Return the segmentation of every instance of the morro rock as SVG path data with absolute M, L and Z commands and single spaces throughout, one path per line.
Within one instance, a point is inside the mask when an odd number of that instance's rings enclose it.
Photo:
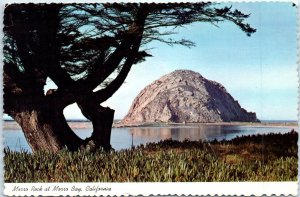
M 133 124 L 158 122 L 175 123 L 201 123 L 224 122 L 234 121 L 251 122 L 257 122 L 258 120 L 255 113 L 245 111 L 240 105 L 226 90 L 220 83 L 206 79 L 198 73 L 188 70 L 177 70 L 169 74 L 165 75 L 143 89 L 134 100 L 128 113 L 122 121 L 123 124 Z

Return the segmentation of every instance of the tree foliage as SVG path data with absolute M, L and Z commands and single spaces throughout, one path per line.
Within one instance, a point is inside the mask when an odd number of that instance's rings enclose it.
M 195 46 L 192 41 L 184 39 L 172 39 L 172 35 L 177 33 L 177 29 L 192 23 L 201 22 L 210 23 L 217 26 L 221 22 L 228 21 L 233 23 L 249 36 L 257 31 L 244 21 L 250 16 L 238 10 L 208 2 L 200 2 L 198 3 L 170 3 L 166 4 L 128 3 L 62 4 L 12 4 L 6 6 L 4 16 L 4 112 L 10 115 L 31 132 L 37 132 L 35 129 L 31 131 L 25 123 L 23 111 L 27 113 L 28 125 L 32 119 L 28 118 L 35 112 L 47 111 L 48 115 L 39 121 L 53 120 L 63 116 L 62 112 L 65 107 L 73 103 L 77 103 L 83 114 L 89 119 L 93 121 L 94 129 L 101 124 L 94 124 L 99 118 L 105 116 L 100 104 L 108 99 L 118 90 L 125 80 L 132 66 L 151 56 L 147 48 L 147 44 L 154 41 L 162 42 L 169 45 L 181 45 L 189 47 Z M 53 90 L 48 90 L 45 95 L 44 86 L 49 78 L 58 86 Z M 61 146 L 65 140 L 61 140 L 57 146 Z M 107 112 L 112 118 L 114 112 Z M 81 141 L 74 136 L 73 141 Z M 64 137 L 70 135 L 65 133 Z
M 59 89 L 67 89 L 75 94 L 84 94 L 93 91 L 97 86 L 102 84 L 114 72 L 121 73 L 123 67 L 128 70 L 134 64 L 144 60 L 148 56 L 152 56 L 146 51 L 140 48 L 153 41 L 159 41 L 171 45 L 177 44 L 191 47 L 195 44 L 187 39 L 175 40 L 169 37 L 177 32 L 177 28 L 197 22 L 206 22 L 216 25 L 224 21 L 229 21 L 234 23 L 249 36 L 256 31 L 251 26 L 243 21 L 250 16 L 230 7 L 219 8 L 215 3 L 202 2 L 198 3 L 152 4 L 135 3 L 113 4 L 34 4 L 10 5 L 6 7 L 5 22 L 5 62 L 16 64 L 20 73 L 34 75 L 35 69 L 44 81 L 48 76 L 55 82 Z M 98 100 L 105 101 L 111 94 L 104 98 L 99 96 Z M 70 99 L 69 103 L 75 102 L 77 99 Z M 100 95 L 100 91 L 94 93 Z

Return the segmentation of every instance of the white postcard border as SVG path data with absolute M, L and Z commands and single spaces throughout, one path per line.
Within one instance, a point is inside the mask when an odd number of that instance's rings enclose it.
M 93 183 L 14 183 L 4 183 L 3 145 L 2 126 L 2 121 L 0 121 L 1 128 L 0 143 L 0 196 L 4 195 L 11 196 L 65 196 L 69 195 L 70 196 L 110 196 L 114 195 L 118 196 L 141 195 L 145 196 L 154 195 L 204 195 L 202 196 L 211 195 L 226 196 L 230 195 L 241 196 L 269 196 L 273 195 L 280 196 L 298 196 L 300 191 L 299 182 L 217 182 L 205 182 L 183 183 L 179 182 L 173 183 Z M 75 1 L 73 0 L 4 0 L 0 2 L 0 15 L 3 16 L 3 9 L 5 4 L 16 3 L 70 3 Z M 299 6 L 299 0 L 250 0 L 246 1 L 240 0 L 230 0 L 230 2 L 293 2 Z M 107 2 L 102 0 L 78 0 L 77 3 Z M 160 2 L 167 3 L 171 1 L 167 0 L 140 0 L 139 2 L 153 2 L 158 3 Z M 55 186 L 59 186 L 61 188 L 68 188 L 68 191 L 53 191 Z M 300 38 L 299 31 L 300 24 L 299 20 L 300 16 L 299 7 L 298 8 L 298 37 L 298 43 Z M 13 191 L 13 189 L 18 186 L 21 188 L 28 188 L 28 191 Z M 298 75 L 300 81 L 300 74 L 299 70 L 300 66 L 299 55 L 299 43 L 298 45 Z M 111 2 L 138 2 L 133 0 L 115 0 Z M 181 1 L 183 0 L 175 0 L 171 2 L 197 2 L 200 0 Z M 42 187 L 42 191 L 32 191 L 32 187 L 37 188 Z M 2 31 L 3 25 L 1 21 L 0 26 L 1 30 L 0 35 L 4 36 Z M 2 41 L 0 46 L 0 56 L 2 60 L 2 56 Z M 228 2 L 223 0 L 211 0 L 215 2 Z M 300 98 L 298 101 L 298 120 L 299 118 L 299 112 Z M 81 189 L 81 192 L 77 191 L 72 190 L 72 188 Z M 2 85 L 2 75 L 0 75 L 0 82 Z M 92 188 L 96 188 L 88 191 L 87 187 Z M 0 97 L 0 103 L 3 103 L 2 97 Z M 298 162 L 298 170 L 300 167 L 300 162 Z M 298 171 L 298 181 L 300 176 Z M 2 88 L 0 91 L 3 96 Z M 0 68 L 2 74 L 2 65 Z M 49 191 L 44 191 L 49 188 L 50 187 Z M 298 140 L 298 148 L 300 144 Z M 298 152 L 298 156 L 300 156 L 300 152 Z M 98 187 L 100 191 L 96 191 Z M 299 89 L 298 98 L 300 94 Z
M 153 195 L 218 195 L 220 196 L 225 195 L 249 196 L 253 195 L 258 196 L 266 195 L 269 196 L 274 195 L 278 196 L 282 195 L 287 196 L 297 196 L 298 184 L 297 182 L 195 182 L 181 183 L 177 182 L 173 183 L 168 182 L 166 183 L 154 183 L 149 183 L 5 183 L 4 194 L 10 196 L 16 195 L 19 196 L 39 195 L 46 196 L 64 196 L 68 195 L 73 196 L 101 196 L 99 195 L 108 196 L 119 196 L 123 195 L 126 196 L 131 195 L 135 196 L 140 195 L 146 196 Z

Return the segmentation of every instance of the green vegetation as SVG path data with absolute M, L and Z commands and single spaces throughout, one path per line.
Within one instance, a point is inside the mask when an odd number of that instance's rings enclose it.
M 297 181 L 298 166 L 297 147 L 298 134 L 293 131 L 287 134 L 274 134 L 250 136 L 239 137 L 229 141 L 214 142 L 188 141 L 180 142 L 171 140 L 167 140 L 157 143 L 151 143 L 144 146 L 140 146 L 132 150 L 127 150 L 106 152 L 102 151 L 90 152 L 85 151 L 71 152 L 64 150 L 57 154 L 43 152 L 39 152 L 32 154 L 24 151 L 18 152 L 13 152 L 5 148 L 5 172 L 4 176 L 5 182 L 73 182 L 77 181 L 84 182 L 96 181 L 101 182 L 138 182 L 145 181 L 149 182 L 190 181 Z

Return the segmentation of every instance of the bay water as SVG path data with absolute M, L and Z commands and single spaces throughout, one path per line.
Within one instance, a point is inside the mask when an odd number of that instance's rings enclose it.
M 293 129 L 298 131 L 298 126 L 286 126 L 250 125 L 207 125 L 195 124 L 193 125 L 163 126 L 134 127 L 114 128 L 112 129 L 111 138 L 111 144 L 114 149 L 118 150 L 131 148 L 133 142 L 134 146 L 151 142 L 157 142 L 161 140 L 170 139 L 182 141 L 186 139 L 193 140 L 203 140 L 210 141 L 215 139 L 218 140 L 228 140 L 239 136 L 246 135 L 276 133 L 285 133 L 289 132 Z M 24 136 L 23 132 L 19 129 L 6 129 L 8 128 L 4 129 L 3 128 L 4 146 L 16 151 L 25 150 L 31 152 L 31 150 Z M 76 134 L 83 139 L 91 135 L 91 128 L 79 128 L 77 129 L 73 129 Z

